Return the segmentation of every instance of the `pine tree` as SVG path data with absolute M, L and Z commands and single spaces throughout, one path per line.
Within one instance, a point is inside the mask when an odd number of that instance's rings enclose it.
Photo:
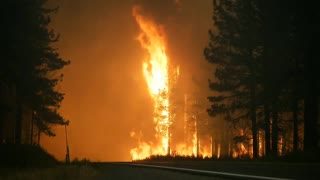
M 214 1 L 214 9 L 213 18 L 214 26 L 219 32 L 209 31 L 210 37 L 210 43 L 204 52 L 206 59 L 211 63 L 215 65 L 215 81 L 209 81 L 210 87 L 217 95 L 208 98 L 212 104 L 208 112 L 211 116 L 223 115 L 225 119 L 236 123 L 242 120 L 250 120 L 253 143 L 253 158 L 258 157 L 258 140 L 257 133 L 258 131 L 256 113 L 257 109 L 257 96 L 259 89 L 259 72 L 261 68 L 261 42 L 258 38 L 261 31 L 260 20 L 258 14 L 258 10 L 254 1 L 239 1 L 228 0 L 224 1 Z
M 54 135 L 50 128 L 51 124 L 65 124 L 66 122 L 58 112 L 58 109 L 63 98 L 63 94 L 59 92 L 55 89 L 56 85 L 61 81 L 63 76 L 58 71 L 71 62 L 62 59 L 56 49 L 52 48 L 53 43 L 58 41 L 59 36 L 55 34 L 54 30 L 48 27 L 51 21 L 50 15 L 58 10 L 45 8 L 47 0 L 5 0 L 2 4 L 1 18 L 3 18 L 3 27 L 0 33 L 4 35 L 4 47 L 1 52 L 2 56 L 1 80 L 7 84 L 14 84 L 16 91 L 16 143 L 21 143 L 21 124 L 23 107 L 28 107 L 39 116 L 40 120 L 37 124 L 41 131 L 49 135 Z
M 263 125 L 265 132 L 265 147 L 267 156 L 271 155 L 278 156 L 279 150 L 279 135 L 283 137 L 286 133 L 291 131 L 285 120 L 290 111 L 293 124 L 292 123 L 293 150 L 298 150 L 299 135 L 298 128 L 302 110 L 304 114 L 304 151 L 311 151 L 319 149 L 319 139 L 317 123 L 319 116 L 319 100 L 320 84 L 318 79 L 317 62 L 318 55 L 315 50 L 316 44 L 319 40 L 319 36 L 317 32 L 320 28 L 319 23 L 314 23 L 320 15 L 312 3 L 307 3 L 300 6 L 299 1 L 277 1 L 273 0 L 267 1 L 218 1 L 214 1 L 214 11 L 213 18 L 215 31 L 209 31 L 211 42 L 205 50 L 206 59 L 215 65 L 215 81 L 210 81 L 210 87 L 217 95 L 208 98 L 213 104 L 208 111 L 210 115 L 214 116 L 223 114 L 224 118 L 236 123 L 241 119 L 251 119 L 254 158 L 256 157 L 255 150 L 257 144 L 255 135 L 259 126 L 257 120 L 263 113 L 264 119 Z
M 299 38 L 300 47 L 303 52 L 303 65 L 304 69 L 303 73 L 304 83 L 302 84 L 304 89 L 303 93 L 304 101 L 304 150 L 310 152 L 315 151 L 319 151 L 320 147 L 320 132 L 319 123 L 316 122 L 320 119 L 319 115 L 319 111 L 320 83 L 319 78 L 320 74 L 318 69 L 319 65 L 319 54 L 317 49 L 318 45 L 317 45 L 320 40 L 319 32 L 320 28 L 320 24 L 318 21 L 320 17 L 320 14 L 315 3 L 314 2 L 306 3 L 302 3 L 296 2 L 300 7 L 298 12 L 297 23 L 297 35 Z

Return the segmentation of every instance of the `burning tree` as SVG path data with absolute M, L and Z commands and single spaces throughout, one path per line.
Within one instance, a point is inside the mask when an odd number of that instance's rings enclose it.
M 140 7 L 137 6 L 133 8 L 133 14 L 141 30 L 138 40 L 140 43 L 143 49 L 147 50 L 149 57 L 143 64 L 143 73 L 147 83 L 150 95 L 154 102 L 154 121 L 156 133 L 157 144 L 155 146 L 157 147 L 147 147 L 150 149 L 149 152 L 141 157 L 137 151 L 137 149 L 131 151 L 131 155 L 135 158 L 141 159 L 149 156 L 153 154 L 165 155 L 170 153 L 169 144 L 169 138 L 170 134 L 169 129 L 172 122 L 170 118 L 169 104 L 169 65 L 168 58 L 166 52 L 166 43 L 164 33 L 162 27 L 156 24 L 150 19 L 146 17 L 142 16 Z
M 178 101 L 176 97 L 175 86 L 179 76 L 180 72 L 179 66 L 176 66 L 170 61 L 166 52 L 167 43 L 166 38 L 166 34 L 162 26 L 156 23 L 148 16 L 143 16 L 141 7 L 135 6 L 133 9 L 133 14 L 137 23 L 139 26 L 141 31 L 137 39 L 141 45 L 142 48 L 148 52 L 148 58 L 143 63 L 143 72 L 148 88 L 149 92 L 154 104 L 154 116 L 153 120 L 155 127 L 155 133 L 156 142 L 146 142 L 140 141 L 138 146 L 130 151 L 133 160 L 146 158 L 152 155 L 195 155 L 193 156 L 199 155 L 199 151 L 198 130 L 198 121 L 198 114 L 192 114 L 190 110 L 189 114 L 197 118 L 192 121 L 194 125 L 193 137 L 194 143 L 189 147 L 185 142 L 181 144 L 177 142 L 172 143 L 172 139 L 175 135 L 172 126 L 177 116 L 177 111 L 182 110 L 177 107 Z M 195 151 L 192 153 L 192 148 Z

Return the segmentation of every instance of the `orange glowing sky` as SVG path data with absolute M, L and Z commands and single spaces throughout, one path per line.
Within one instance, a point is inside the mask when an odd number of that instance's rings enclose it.
M 63 58 L 72 62 L 70 66 L 66 67 L 63 71 L 64 75 L 64 81 L 57 88 L 66 94 L 61 107 L 61 113 L 65 118 L 70 120 L 70 125 L 68 130 L 70 154 L 71 160 L 75 158 L 86 158 L 96 161 L 130 161 L 130 149 L 136 146 L 136 142 L 130 137 L 130 131 L 143 129 L 144 134 L 152 133 L 153 129 L 152 121 L 153 117 L 152 100 L 149 95 L 148 88 L 142 73 L 142 63 L 146 53 L 135 39 L 140 31 L 132 15 L 132 7 L 137 3 L 146 9 L 151 16 L 159 23 L 163 24 L 166 28 L 168 45 L 168 56 L 180 65 L 181 79 L 179 86 L 185 89 L 201 88 L 202 96 L 207 97 L 207 79 L 209 78 L 208 67 L 203 55 L 203 49 L 208 41 L 208 30 L 211 24 L 211 13 L 212 9 L 211 0 L 196 1 L 192 0 L 179 0 L 179 7 L 168 7 L 172 4 L 166 2 L 175 0 L 165 0 L 153 5 L 145 0 L 93 0 L 52 0 L 51 4 L 60 6 L 58 13 L 53 15 L 53 27 L 60 35 L 60 41 L 55 45 Z M 63 127 L 55 127 L 56 137 L 42 137 L 41 144 L 46 150 L 62 161 L 65 157 L 65 135 Z

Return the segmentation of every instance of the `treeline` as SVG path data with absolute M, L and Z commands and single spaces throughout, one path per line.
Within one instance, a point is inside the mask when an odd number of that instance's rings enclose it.
M 50 15 L 56 12 L 57 8 L 52 9 L 46 8 L 47 0 L 5 0 L 1 2 L 1 26 L 0 31 L 1 37 L 1 52 L 0 77 L 1 89 L 0 100 L 1 104 L 0 121 L 0 143 L 14 143 L 18 144 L 25 143 L 34 143 L 33 136 L 33 132 L 36 128 L 39 134 L 44 133 L 50 136 L 55 135 L 50 127 L 53 125 L 63 125 L 69 123 L 57 112 L 63 99 L 63 94 L 56 89 L 56 85 L 62 80 L 63 76 L 59 71 L 71 62 L 62 59 L 59 55 L 56 49 L 52 47 L 52 44 L 58 41 L 59 37 L 49 26 L 51 21 Z M 27 130 L 30 140 L 26 141 L 23 135 Z
M 233 137 L 234 143 L 243 143 L 250 144 L 253 158 L 261 156 L 278 156 L 289 152 L 302 151 L 309 153 L 319 152 L 320 129 L 319 116 L 319 93 L 320 88 L 319 53 L 317 49 L 320 41 L 320 27 L 319 22 L 320 14 L 314 2 L 303 2 L 296 0 L 286 0 L 280 1 L 270 0 L 266 1 L 256 0 L 213 0 L 213 27 L 209 32 L 210 42 L 204 51 L 205 59 L 214 65 L 215 70 L 214 77 L 209 81 L 209 85 L 214 95 L 207 98 L 211 103 L 211 107 L 207 110 L 213 121 L 218 118 L 222 118 L 231 125 L 238 134 Z M 247 129 L 251 133 L 244 133 Z

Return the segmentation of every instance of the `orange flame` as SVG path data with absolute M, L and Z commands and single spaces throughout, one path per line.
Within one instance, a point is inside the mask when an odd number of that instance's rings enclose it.
M 159 26 L 155 24 L 152 20 L 145 17 L 141 15 L 141 9 L 137 6 L 133 8 L 133 15 L 136 21 L 140 28 L 141 32 L 137 39 L 140 43 L 143 49 L 147 50 L 149 57 L 148 61 L 143 62 L 143 73 L 148 86 L 149 92 L 154 101 L 154 120 L 156 132 L 156 137 L 158 142 L 153 148 L 147 143 L 140 143 L 139 147 L 131 150 L 131 155 L 133 160 L 142 159 L 148 156 L 155 154 L 160 155 L 164 155 L 168 153 L 169 149 L 169 127 L 171 124 L 169 117 L 169 85 L 168 58 L 166 53 L 165 40 L 163 29 Z
M 169 59 L 166 53 L 166 39 L 164 29 L 149 18 L 142 15 L 142 9 L 138 6 L 133 7 L 133 15 L 141 31 L 137 38 L 141 46 L 149 54 L 148 59 L 144 61 L 142 65 L 143 69 L 143 74 L 147 84 L 150 95 L 154 103 L 154 116 L 153 120 L 155 125 L 156 135 L 155 133 L 156 142 L 145 142 L 138 139 L 138 147 L 131 149 L 130 153 L 133 160 L 145 159 L 153 155 L 172 155 L 189 156 L 204 155 L 204 157 L 211 157 L 212 150 L 206 146 L 200 145 L 200 141 L 197 130 L 197 122 L 195 121 L 194 127 L 195 129 L 191 143 L 187 142 L 187 137 L 184 143 L 178 143 L 174 145 L 175 149 L 171 152 L 170 138 L 171 134 L 169 130 L 175 116 L 174 112 L 170 111 L 170 100 L 169 95 L 171 86 L 172 88 L 180 75 L 180 70 L 179 66 L 175 67 L 169 67 Z M 187 127 L 186 125 L 188 117 L 187 108 L 187 97 L 185 94 L 185 113 L 184 117 L 185 123 L 185 135 L 187 132 Z M 135 132 L 131 132 L 131 137 L 135 136 Z
M 196 156 L 198 155 L 198 143 L 197 128 L 197 122 L 195 119 L 194 124 L 194 132 L 192 141 L 193 145 L 193 155 Z

